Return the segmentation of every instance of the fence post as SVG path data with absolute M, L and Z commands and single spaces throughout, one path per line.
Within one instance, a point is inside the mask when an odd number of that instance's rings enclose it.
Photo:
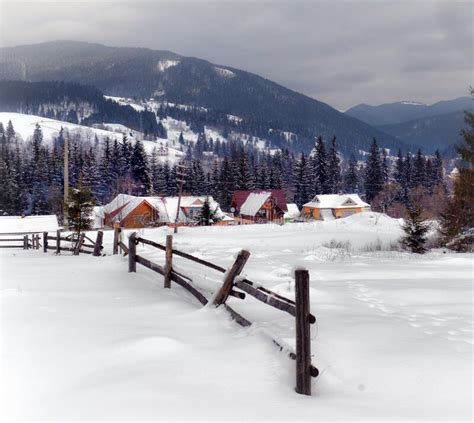
M 129 272 L 136 272 L 136 232 L 133 232 L 129 237 L 129 253 L 128 251 L 129 259 Z
M 28 235 L 24 235 L 23 240 L 23 249 L 26 250 L 28 249 Z
M 120 236 L 121 228 L 116 224 L 114 224 L 114 230 L 113 249 L 113 255 L 119 254 L 118 253 L 118 249 L 120 240 Z
M 60 250 L 60 245 L 61 241 L 60 238 L 61 234 L 60 230 L 57 230 L 56 233 L 56 254 L 60 254 L 61 248 Z
M 103 231 L 98 231 L 96 241 L 94 246 L 94 250 L 93 255 L 96 256 L 100 256 L 101 252 L 102 243 L 103 239 Z
M 296 392 L 306 395 L 311 395 L 311 349 L 310 326 L 309 280 L 309 275 L 308 270 L 295 270 L 295 303 L 296 313 L 295 313 L 296 327 Z
M 43 252 L 46 253 L 47 251 L 47 245 L 48 247 L 47 243 L 48 239 L 47 241 L 48 232 L 43 232 Z
M 79 255 L 80 251 L 80 249 L 84 241 L 85 235 L 85 233 L 81 233 L 79 237 L 75 247 L 74 250 L 73 255 Z
M 241 250 L 236 259 L 232 267 L 227 272 L 222 286 L 216 296 L 214 300 L 214 305 L 218 306 L 224 303 L 227 299 L 230 294 L 233 284 L 235 277 L 239 275 L 243 269 L 250 255 L 250 252 L 246 250 Z
M 166 260 L 164 278 L 164 288 L 171 288 L 171 283 L 172 261 L 172 248 L 173 236 L 171 235 L 167 235 L 166 240 L 166 251 L 165 256 Z

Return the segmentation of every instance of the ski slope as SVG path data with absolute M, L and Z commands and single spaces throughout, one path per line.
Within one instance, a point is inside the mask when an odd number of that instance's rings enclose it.
M 336 221 L 294 224 L 223 227 L 180 228 L 173 246 L 227 268 L 242 247 L 252 252 L 244 271 L 248 278 L 291 298 L 294 294 L 292 271 L 296 266 L 309 269 L 311 285 L 311 309 L 318 322 L 312 329 L 313 364 L 319 368 L 320 376 L 313 381 L 313 396 L 305 397 L 294 394 L 294 362 L 278 351 L 267 338 L 267 332 L 290 345 L 294 342 L 294 323 L 292 317 L 247 297 L 244 302 L 230 297 L 230 304 L 255 324 L 245 330 L 231 321 L 223 310 L 202 307 L 177 285 L 164 291 L 162 277 L 138 265 L 136 275 L 127 273 L 127 258 L 119 256 L 96 257 L 45 254 L 41 252 L 2 250 L 0 257 L 2 324 L 2 414 L 7 419 L 75 420 L 103 420 L 306 421 L 342 420 L 347 421 L 472 421 L 472 290 L 473 254 L 445 253 L 439 249 L 423 256 L 392 250 L 400 233 L 400 222 L 375 213 L 365 213 Z M 218 287 L 223 275 L 175 256 L 173 264 L 177 270 L 190 276 L 208 295 Z M 164 252 L 138 244 L 138 253 L 163 264 Z M 142 230 L 143 236 L 164 243 L 168 228 Z M 111 251 L 112 232 L 105 233 L 106 251 Z

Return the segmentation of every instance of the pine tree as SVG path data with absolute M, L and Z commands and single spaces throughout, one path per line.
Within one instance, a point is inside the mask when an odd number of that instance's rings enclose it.
M 374 138 L 371 146 L 369 156 L 367 160 L 366 167 L 365 178 L 364 187 L 365 185 L 366 198 L 369 202 L 380 192 L 383 186 L 383 178 L 381 164 L 380 153 L 375 139 Z
M 92 225 L 91 216 L 95 202 L 90 188 L 82 186 L 81 180 L 76 188 L 70 188 L 69 192 L 68 201 L 66 205 L 66 209 L 68 218 L 68 224 L 78 235 L 82 232 L 90 229 Z
M 358 178 L 357 161 L 353 153 L 351 155 L 348 162 L 348 167 L 346 172 L 344 176 L 344 191 L 347 193 L 358 193 Z
M 328 178 L 327 160 L 325 146 L 322 137 L 318 137 L 315 148 L 315 153 L 311 161 L 311 170 L 313 181 L 313 185 L 311 195 L 322 194 L 329 194 L 330 188 Z
M 341 177 L 340 160 L 337 152 L 336 145 L 336 137 L 333 137 L 330 151 L 328 155 L 328 178 L 329 192 L 335 194 L 340 192 L 341 188 Z
M 418 150 L 413 163 L 412 182 L 412 187 L 425 186 L 425 159 L 420 148 Z
M 428 231 L 428 226 L 426 225 L 421 217 L 422 211 L 420 205 L 416 201 L 412 201 L 412 205 L 407 209 L 408 216 L 402 228 L 406 235 L 402 238 L 401 243 L 404 247 L 414 253 L 422 254 L 426 252 L 425 244 L 426 242 L 426 235 Z
M 296 162 L 294 169 L 295 173 L 294 177 L 295 183 L 295 193 L 294 200 L 300 209 L 306 202 L 310 201 L 311 197 L 311 192 L 308 163 L 306 156 L 302 153 L 299 161 Z
M 137 188 L 137 193 L 140 195 L 144 195 L 149 191 L 151 186 L 151 182 L 148 167 L 147 156 L 143 144 L 140 140 L 137 140 L 133 146 L 133 150 L 130 161 L 131 174 L 136 184 Z
M 199 225 L 207 226 L 211 225 L 219 220 L 217 216 L 216 210 L 213 210 L 210 203 L 209 198 L 207 196 L 201 208 L 199 213 L 196 217 L 196 221 L 197 221 Z

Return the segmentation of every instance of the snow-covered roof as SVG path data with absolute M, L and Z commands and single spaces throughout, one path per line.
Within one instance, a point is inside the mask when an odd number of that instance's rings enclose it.
M 335 208 L 342 208 L 365 207 L 370 207 L 370 205 L 361 200 L 358 194 L 327 194 L 323 195 L 317 195 L 309 202 L 303 205 L 304 207 L 319 208 L 319 209 L 328 208 L 334 209 Z
M 271 196 L 271 192 L 265 192 L 255 193 L 251 192 L 248 196 L 244 203 L 242 205 L 240 209 L 240 214 L 248 216 L 255 216 L 260 209 Z
M 95 215 L 103 216 L 105 212 L 111 216 L 113 221 L 120 221 L 127 217 L 130 213 L 144 201 L 157 210 L 160 222 L 174 222 L 176 219 L 177 206 L 179 197 L 157 197 L 133 196 L 125 194 L 119 194 L 109 203 L 101 208 L 101 210 L 94 210 Z M 187 217 L 182 209 L 195 208 L 200 209 L 206 200 L 206 196 L 182 196 L 180 206 L 179 221 L 186 221 Z M 211 209 L 216 210 L 216 217 L 223 218 L 224 214 L 221 210 L 218 203 L 210 196 L 208 197 Z
M 51 232 L 59 229 L 58 221 L 56 215 L 41 215 L 37 216 L 28 216 L 24 217 L 20 216 L 0 216 L 0 234 L 26 233 L 39 232 Z
M 295 218 L 299 216 L 300 216 L 300 211 L 298 207 L 295 203 L 287 203 L 287 205 L 288 211 L 284 213 L 284 218 Z

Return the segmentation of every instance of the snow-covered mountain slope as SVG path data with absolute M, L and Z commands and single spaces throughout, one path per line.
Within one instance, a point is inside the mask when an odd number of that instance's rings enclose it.
M 161 161 L 168 161 L 173 164 L 181 160 L 184 154 L 179 148 L 178 138 L 179 134 L 172 133 L 172 139 L 158 139 L 154 141 L 143 140 L 143 134 L 119 124 L 110 124 L 106 123 L 99 125 L 101 127 L 89 127 L 51 119 L 33 115 L 0 112 L 0 120 L 6 128 L 9 121 L 11 121 L 17 135 L 24 141 L 30 141 L 33 135 L 36 125 L 39 124 L 43 133 L 43 139 L 46 144 L 50 144 L 58 135 L 61 128 L 69 132 L 70 135 L 79 134 L 82 140 L 93 142 L 96 136 L 101 144 L 107 136 L 112 141 L 116 139 L 120 142 L 125 134 L 132 143 L 137 139 L 141 139 L 148 153 L 151 153 L 156 147 Z

